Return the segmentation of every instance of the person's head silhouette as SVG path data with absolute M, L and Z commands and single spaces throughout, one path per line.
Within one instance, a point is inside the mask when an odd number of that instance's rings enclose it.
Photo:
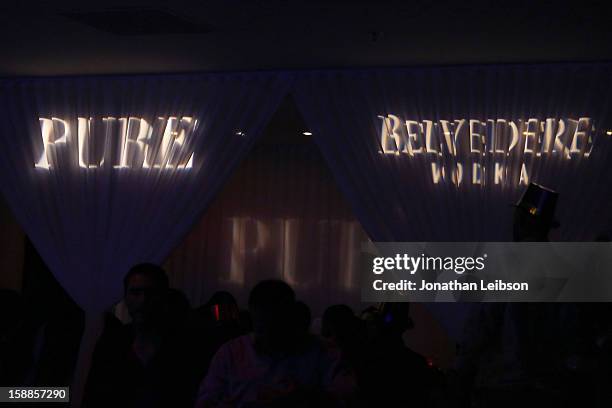
M 126 275 L 124 279 L 124 298 L 129 313 L 135 326 L 142 327 L 146 327 L 159 325 L 164 317 L 166 310 L 169 285 L 168 279 L 164 270 L 160 267 L 156 265 L 148 263 L 142 263 L 132 267 Z
M 382 305 L 380 313 L 381 322 L 383 329 L 392 334 L 401 336 L 406 330 L 414 329 L 414 323 L 410 314 L 410 303 L 404 302 L 389 302 Z
M 200 308 L 200 312 L 206 320 L 215 325 L 229 325 L 238 324 L 240 317 L 239 315 L 240 311 L 237 303 L 232 294 L 226 291 L 216 291 L 211 297 L 207 303 Z
M 253 330 L 257 344 L 265 351 L 281 351 L 292 345 L 294 332 L 291 321 L 294 316 L 295 308 L 295 296 L 294 292 L 290 286 L 284 282 L 279 280 L 265 280 L 258 283 L 252 290 L 249 297 L 249 309 L 251 314 L 253 326 Z
M 349 306 L 342 304 L 328 306 L 323 315 L 322 320 L 321 335 L 324 337 L 339 343 L 341 343 L 345 340 L 354 335 L 355 327 L 358 320 L 353 311 Z

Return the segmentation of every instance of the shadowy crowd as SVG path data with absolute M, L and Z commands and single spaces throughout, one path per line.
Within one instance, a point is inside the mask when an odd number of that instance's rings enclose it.
M 310 307 L 297 299 L 292 288 L 280 279 L 259 282 L 250 292 L 247 310 L 242 310 L 229 292 L 216 292 L 205 305 L 192 309 L 181 291 L 169 288 L 167 276 L 159 266 L 141 263 L 131 269 L 124 279 L 125 298 L 107 313 L 104 328 L 95 349 L 85 391 L 83 407 L 108 407 L 119 401 L 125 407 L 249 407 L 424 406 L 429 404 L 437 388 L 442 388 L 444 379 L 439 371 L 428 365 L 426 359 L 405 346 L 402 339 L 403 333 L 412 327 L 408 304 L 388 304 L 383 307 L 366 309 L 361 319 L 346 305 L 331 305 L 322 316 L 320 333 L 312 333 Z
M 443 372 L 422 356 L 406 346 L 403 337 L 413 326 L 408 303 L 387 303 L 371 306 L 357 314 L 347 305 L 332 305 L 326 309 L 316 331 L 308 304 L 297 300 L 292 287 L 280 280 L 261 280 L 250 292 L 247 310 L 242 310 L 229 292 L 217 291 L 206 304 L 193 309 L 183 292 L 170 288 L 165 270 L 153 264 L 138 264 L 129 271 L 124 280 L 124 298 L 106 312 L 104 327 L 95 347 L 84 393 L 83 407 L 481 407 L 515 407 L 520 404 L 562 407 L 585 406 L 607 408 L 612 400 L 609 384 L 612 379 L 612 342 L 609 307 L 603 304 L 475 304 L 466 327 L 466 337 L 458 346 L 455 368 Z M 24 341 L 18 295 L 5 290 L 0 297 L 3 324 L 0 328 L 0 380 L 3 385 L 22 385 L 38 371 L 32 371 L 32 341 Z
M 83 407 L 242 407 L 253 408 L 294 407 L 510 407 L 527 406 L 550 407 L 612 407 L 612 307 L 604 303 L 474 303 L 465 326 L 465 335 L 457 344 L 455 367 L 443 373 L 404 344 L 403 335 L 413 327 L 408 303 L 383 303 L 357 314 L 347 305 L 332 305 L 323 312 L 320 330 L 314 331 L 309 306 L 298 300 L 292 288 L 281 280 L 261 280 L 250 292 L 247 310 L 242 310 L 229 292 L 216 292 L 207 303 L 193 310 L 183 292 L 170 288 L 165 270 L 153 264 L 140 264 L 131 268 L 124 279 L 124 298 L 108 312 L 92 358 L 83 401 Z M 0 297 L 0 385 L 44 384 L 52 347 L 38 347 L 36 337 L 58 339 L 56 327 L 77 327 L 72 324 L 41 326 L 39 336 L 27 336 L 20 296 L 7 290 Z M 547 242 L 549 232 L 557 223 L 553 216 L 557 193 L 532 183 L 515 207 L 513 236 L 516 242 Z M 69 363 L 55 373 L 56 385 L 65 385 Z M 607 236 L 597 241 L 610 241 Z
M 324 311 L 318 332 L 314 331 L 309 307 L 297 299 L 292 288 L 281 280 L 260 281 L 250 292 L 247 310 L 242 310 L 229 292 L 217 292 L 202 306 L 192 309 L 183 293 L 169 287 L 166 273 L 156 265 L 142 264 L 132 268 L 124 279 L 125 297 L 107 315 L 104 330 L 96 346 L 88 379 L 83 407 L 107 407 L 121 401 L 122 406 L 139 407 L 514 407 L 520 404 L 535 404 L 539 406 L 572 407 L 587 403 L 592 407 L 608 406 L 612 399 L 608 384 L 612 377 L 612 351 L 608 307 L 601 304 L 474 304 L 466 326 L 466 336 L 458 345 L 455 369 L 443 372 L 405 345 L 403 337 L 413 326 L 408 303 L 387 303 L 369 307 L 358 315 L 347 305 L 332 305 Z

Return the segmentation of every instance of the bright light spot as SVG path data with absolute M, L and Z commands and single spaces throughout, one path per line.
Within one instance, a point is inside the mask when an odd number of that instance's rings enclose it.
M 606 132 L 607 135 L 612 135 L 612 130 L 609 130 L 607 131 Z
M 308 136 L 312 136 L 312 132 L 306 131 L 305 132 L 304 130 L 303 135 Z
M 245 136 L 245 133 L 241 131 L 236 131 L 235 135 L 236 134 L 238 136 Z
M 193 168 L 193 164 L 194 154 L 193 152 L 189 160 L 185 166 L 184 168 L 186 169 L 190 169 Z

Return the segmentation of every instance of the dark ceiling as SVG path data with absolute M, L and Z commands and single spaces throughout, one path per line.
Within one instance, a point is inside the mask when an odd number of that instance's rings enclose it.
M 25 1 L 0 3 L 0 75 L 50 75 L 177 72 L 231 70 L 301 69 L 308 68 L 523 62 L 591 61 L 612 60 L 612 16 L 605 1 L 576 1 L 572 2 L 523 0 L 508 1 L 478 0 L 450 1 L 332 1 L 270 1 L 238 0 L 186 2 L 182 1 L 113 1 L 97 2 L 71 1 L 35 2 Z

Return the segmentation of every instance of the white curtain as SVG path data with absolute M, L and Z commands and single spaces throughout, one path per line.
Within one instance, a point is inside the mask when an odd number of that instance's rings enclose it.
M 547 64 L 429 67 L 394 69 L 327 70 L 304 72 L 297 78 L 294 97 L 341 190 L 351 205 L 356 217 L 373 241 L 467 241 L 512 241 L 512 204 L 517 202 L 527 182 L 535 182 L 558 191 L 560 195 L 556 214 L 561 226 L 550 234 L 553 240 L 572 241 L 592 241 L 601 234 L 612 234 L 612 65 L 606 63 L 587 64 Z M 426 306 L 455 339 L 460 336 L 469 305 L 437 303 Z M 447 137 L 457 141 L 456 155 L 448 150 Z M 459 163 L 463 169 L 462 179 L 452 176 Z M 547 140 L 556 140 L 560 143 L 554 147 L 545 145 Z M 474 168 L 485 171 L 474 179 Z M 521 180 L 523 163 L 528 177 Z M 447 177 L 442 177 L 440 168 L 445 168 Z M 491 143 L 493 132 L 498 143 Z M 518 139 L 510 150 L 515 135 Z M 498 127 L 491 132 L 491 123 Z
M 297 79 L 295 99 L 338 183 L 373 241 L 510 241 L 512 237 L 510 204 L 517 201 L 528 182 L 539 183 L 560 192 L 557 215 L 562 227 L 555 231 L 556 240 L 588 241 L 612 229 L 611 194 L 612 171 L 609 165 L 612 154 L 612 66 L 608 64 L 550 64 L 542 65 L 476 66 L 306 72 Z
M 133 264 L 145 261 L 160 263 L 189 230 L 236 165 L 248 150 L 286 93 L 291 81 L 283 75 L 262 73 L 123 77 L 85 77 L 3 80 L 0 85 L 0 188 L 15 216 L 59 282 L 89 316 L 77 374 L 76 394 L 85 376 L 87 355 L 96 336 L 96 316 L 122 295 L 122 277 Z

